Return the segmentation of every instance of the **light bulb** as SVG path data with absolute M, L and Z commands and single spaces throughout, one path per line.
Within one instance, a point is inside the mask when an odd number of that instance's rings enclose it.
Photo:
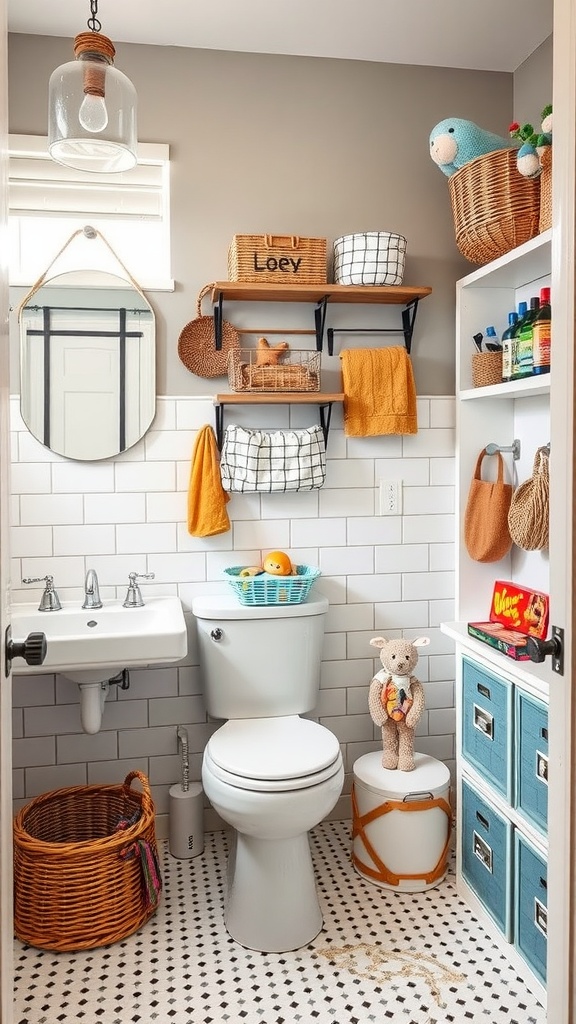
M 86 94 L 79 110 L 79 121 L 82 127 L 87 131 L 93 133 L 98 133 L 103 131 L 106 127 L 108 123 L 108 114 L 105 103 L 104 98 L 98 95 Z

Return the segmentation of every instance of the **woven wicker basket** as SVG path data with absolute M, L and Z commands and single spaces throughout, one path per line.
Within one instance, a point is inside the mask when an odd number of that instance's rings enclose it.
M 316 392 L 320 390 L 320 373 L 321 353 L 290 349 L 283 361 L 273 365 L 257 366 L 257 351 L 253 349 L 240 349 L 229 352 L 228 375 L 230 387 L 237 392 Z
M 552 227 L 552 146 L 544 148 L 540 160 L 542 168 L 542 173 L 540 177 L 540 203 L 539 234 Z
M 179 336 L 178 345 L 178 356 L 189 371 L 201 377 L 208 378 L 226 375 L 228 352 L 240 345 L 240 336 L 232 324 L 225 320 L 222 321 L 222 346 L 220 350 L 215 349 L 214 317 L 210 315 L 202 315 L 201 308 L 203 298 L 213 289 L 213 284 L 206 284 L 197 297 L 197 317 L 185 325 Z
M 476 264 L 483 265 L 503 255 L 538 234 L 540 211 L 540 178 L 528 179 L 519 174 L 516 165 L 516 149 L 507 149 L 489 153 L 473 160 L 449 177 L 448 182 L 458 249 L 467 259 Z
M 228 272 L 230 281 L 279 284 L 323 284 L 327 282 L 327 243 L 325 238 L 308 238 L 296 236 L 276 235 L 234 235 L 228 254 Z
M 502 351 L 475 354 L 472 358 L 472 379 L 474 387 L 482 387 L 497 384 L 502 382 L 502 366 L 503 360 Z
M 153 804 L 147 777 L 138 771 L 131 771 L 122 784 L 73 787 L 52 791 L 35 798 L 18 813 L 14 826 L 14 924 L 17 937 L 35 947 L 65 951 L 93 948 L 118 941 L 138 930 L 155 911 L 157 904 L 148 900 L 140 854 L 144 845 L 157 857 Z M 138 779 L 143 787 L 142 793 L 131 788 L 133 779 Z M 124 828 L 121 823 L 132 821 L 137 814 L 137 820 Z

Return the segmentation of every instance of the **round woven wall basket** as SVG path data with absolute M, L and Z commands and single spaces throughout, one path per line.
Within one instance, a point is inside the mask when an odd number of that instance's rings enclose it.
M 197 317 L 183 328 L 178 341 L 178 354 L 182 362 L 190 372 L 202 377 L 209 378 L 226 375 L 228 366 L 228 352 L 240 346 L 240 337 L 235 328 L 226 320 L 222 320 L 222 346 L 220 350 L 215 349 L 214 316 L 203 316 L 201 309 L 202 300 L 211 290 L 214 284 L 208 284 L 200 291 L 197 301 Z
M 448 182 L 458 249 L 466 259 L 478 265 L 483 265 L 505 254 L 538 234 L 540 213 L 540 179 L 526 179 L 516 170 L 516 149 L 493 151 L 473 160 L 449 177 Z

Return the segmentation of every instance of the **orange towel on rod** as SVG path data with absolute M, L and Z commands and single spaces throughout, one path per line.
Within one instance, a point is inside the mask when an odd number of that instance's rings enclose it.
M 412 365 L 405 346 L 395 346 L 377 349 L 346 349 L 341 354 L 344 400 L 344 427 L 346 435 L 359 437 L 394 434 L 416 434 L 418 429 L 417 421 L 416 395 Z
M 195 441 L 192 458 L 188 495 L 188 531 L 192 536 L 206 537 L 230 531 L 230 522 L 225 504 L 231 499 L 222 486 L 219 462 L 219 455 L 214 430 L 209 424 L 200 429 Z

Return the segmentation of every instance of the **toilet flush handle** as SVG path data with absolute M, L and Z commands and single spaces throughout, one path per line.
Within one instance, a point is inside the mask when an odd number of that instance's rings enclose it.
M 218 642 L 222 641 L 223 635 L 223 631 L 218 626 L 211 631 L 210 635 L 213 641 Z

